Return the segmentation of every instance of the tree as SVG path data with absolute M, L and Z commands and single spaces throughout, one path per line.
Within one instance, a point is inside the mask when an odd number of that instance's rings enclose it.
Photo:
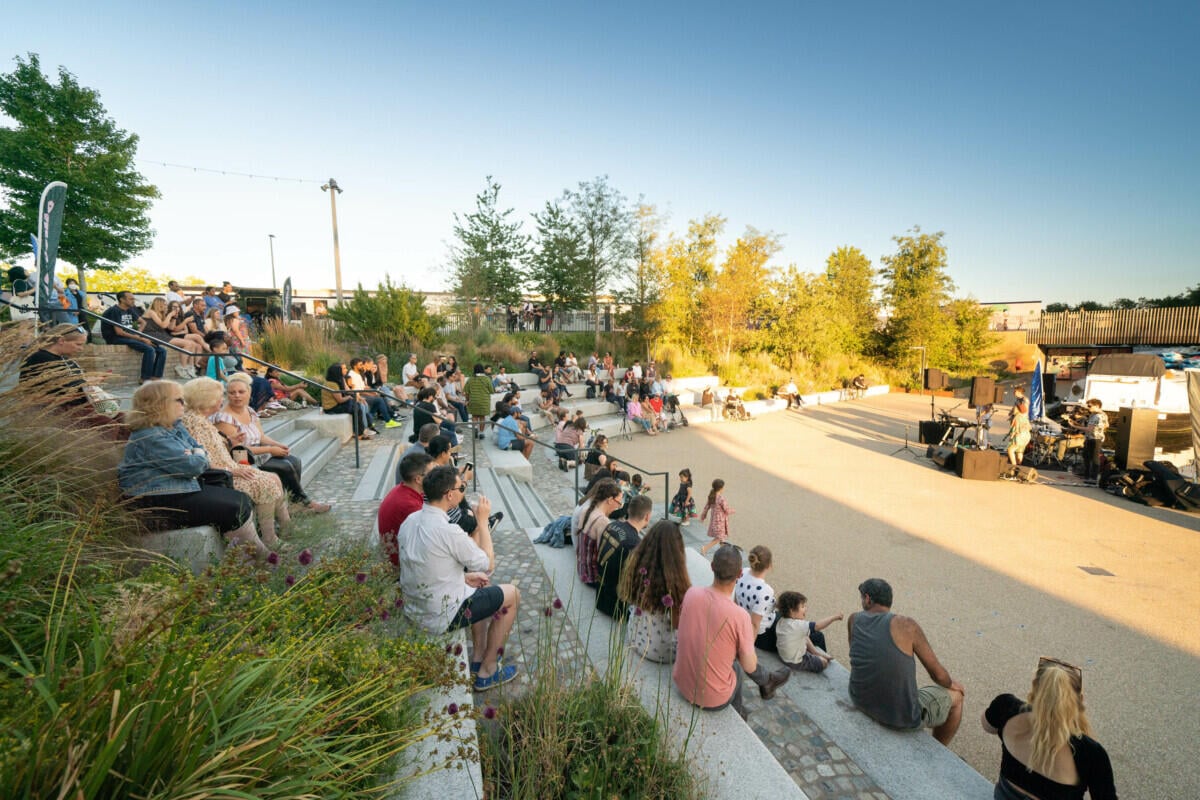
M 369 347 L 371 351 L 395 354 L 416 349 L 420 345 L 434 345 L 437 339 L 437 329 L 444 323 L 441 318 L 428 312 L 424 304 L 424 296 L 402 285 L 394 285 L 387 274 L 373 297 L 359 284 L 349 301 L 330 308 L 328 316 L 343 325 L 343 333 Z
M 663 255 L 663 281 L 659 300 L 650 311 L 649 318 L 659 331 L 660 341 L 677 346 L 689 352 L 695 350 L 699 328 L 699 300 L 702 290 L 711 286 L 716 269 L 717 239 L 723 231 L 726 220 L 718 215 L 709 215 L 701 219 L 689 222 L 687 236 L 682 239 L 672 238 L 665 247 Z
M 532 288 L 554 307 L 568 310 L 583 309 L 591 297 L 588 292 L 588 268 L 585 257 L 582 235 L 575 221 L 558 202 L 547 202 L 542 212 L 533 216 L 537 229 L 535 245 L 527 254 L 529 272 Z
M 767 285 L 770 274 L 767 263 L 780 249 L 778 238 L 771 234 L 763 234 L 748 226 L 745 233 L 728 249 L 726 257 L 711 286 L 702 292 L 700 307 L 703 337 L 710 352 L 724 363 L 728 363 L 735 351 L 740 351 L 752 341 L 764 315 L 764 289 Z
M 659 300 L 663 283 L 663 251 L 658 244 L 663 221 L 655 206 L 640 202 L 635 210 L 632 269 L 619 284 L 615 294 L 618 301 L 629 309 L 618 316 L 619 325 L 629 330 L 637 348 L 650 357 L 649 348 L 658 331 L 658 321 L 652 314 L 653 307 Z
M 589 182 L 580 182 L 576 190 L 564 192 L 563 200 L 570 210 L 582 238 L 587 290 L 595 320 L 595 346 L 599 348 L 601 329 L 599 299 L 613 278 L 629 259 L 632 247 L 632 219 L 623 195 L 609 184 L 606 175 Z
M 948 366 L 949 324 L 942 310 L 955 286 L 947 274 L 947 253 L 942 241 L 943 233 L 924 234 L 915 226 L 908 235 L 892 237 L 897 245 L 896 253 L 881 258 L 886 267 L 880 272 L 884 282 L 883 296 L 889 312 L 886 334 L 889 356 L 894 364 L 910 363 L 913 347 L 927 347 L 928 366 Z
M 990 312 L 972 298 L 952 300 L 944 309 L 950 324 L 950 330 L 947 366 L 960 373 L 979 374 L 986 369 L 985 356 L 994 345 L 998 337 L 989 330 Z
M 836 354 L 843 347 L 848 326 L 839 313 L 840 297 L 826 274 L 815 276 L 801 272 L 793 265 L 771 284 L 769 321 L 762 335 L 762 344 L 773 356 L 776 361 L 792 372 L 806 360 L 819 363 Z
M 68 184 L 66 214 L 57 256 L 79 269 L 112 269 L 149 247 L 154 237 L 147 214 L 159 191 L 133 168 L 139 138 L 119 128 L 107 115 L 96 90 L 80 86 L 72 74 L 60 66 L 56 85 L 43 75 L 37 55 L 31 53 L 26 61 L 18 57 L 15 71 L 0 76 L 0 110 L 17 124 L 0 129 L 0 183 L 6 206 L 0 209 L 0 252 L 12 255 L 30 252 L 30 233 L 35 232 L 40 195 L 47 184 L 58 179 Z
M 878 306 L 874 299 L 874 271 L 868 258 L 855 247 L 843 246 L 834 251 L 827 259 L 826 276 L 835 301 L 835 306 L 832 310 L 840 322 L 844 335 L 841 345 L 846 351 L 861 354 L 878 323 Z
M 489 174 L 486 179 L 486 188 L 475 198 L 475 210 L 461 217 L 455 213 L 454 235 L 458 243 L 451 245 L 451 265 L 454 283 L 453 292 L 470 308 L 473 327 L 478 325 L 481 309 L 477 303 L 492 305 L 512 305 L 520 303 L 525 279 L 521 269 L 528 249 L 528 237 L 521 232 L 521 222 L 508 219 L 514 209 L 498 210 L 498 197 L 501 187 Z

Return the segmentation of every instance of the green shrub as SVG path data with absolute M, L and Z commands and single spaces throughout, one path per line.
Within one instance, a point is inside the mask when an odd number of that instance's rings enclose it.
M 329 365 L 346 361 L 349 357 L 346 347 L 334 339 L 332 326 L 327 322 L 306 318 L 299 324 L 286 323 L 280 320 L 268 320 L 259 343 L 262 359 L 288 369 L 305 371 L 311 376 L 322 376 Z

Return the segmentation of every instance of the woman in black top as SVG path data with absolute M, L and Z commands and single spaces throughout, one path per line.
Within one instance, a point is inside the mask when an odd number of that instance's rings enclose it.
M 998 695 L 985 712 L 982 722 L 983 729 L 1000 737 L 1002 748 L 1001 770 L 994 793 L 995 800 L 1081 800 L 1087 791 L 1092 800 L 1117 800 L 1110 761 L 1104 748 L 1092 738 L 1082 698 L 1082 673 L 1079 667 L 1055 659 L 1040 658 L 1027 703 L 1011 694 Z
M 459 444 L 454 422 L 440 413 L 434 400 L 438 391 L 432 387 L 423 387 L 417 395 L 417 401 L 413 407 L 413 426 L 414 434 L 418 433 L 424 425 L 433 422 L 438 423 L 442 434 L 450 441 L 453 448 L 457 448 Z M 416 441 L 415 434 L 409 441 Z

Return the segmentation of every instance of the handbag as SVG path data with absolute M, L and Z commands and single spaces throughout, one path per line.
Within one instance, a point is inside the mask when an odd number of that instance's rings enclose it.
M 234 489 L 232 473 L 226 470 L 214 469 L 209 468 L 203 471 L 197 478 L 201 485 L 214 486 L 219 486 L 230 489 Z

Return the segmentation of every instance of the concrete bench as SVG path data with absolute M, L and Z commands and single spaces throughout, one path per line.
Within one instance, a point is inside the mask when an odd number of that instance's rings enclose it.
M 672 665 L 654 663 L 628 654 L 619 666 L 624 670 L 644 708 L 659 719 L 670 746 L 678 750 L 686 746 L 693 773 L 707 783 L 707 795 L 714 797 L 769 797 L 775 800 L 807 797 L 742 719 L 730 707 L 717 711 L 703 711 L 686 702 L 675 690 L 671 678 Z M 624 650 L 614 645 L 622 632 L 611 618 L 595 610 L 595 591 L 583 586 L 575 576 L 575 551 L 571 547 L 556 549 L 537 545 L 536 550 L 585 647 L 590 663 L 602 675 L 609 670 L 613 654 Z M 701 584 L 711 583 L 711 572 L 706 561 L 695 552 L 695 559 L 689 559 L 689 572 L 694 567 L 706 575 Z M 527 528 L 526 533 L 532 540 L 540 534 L 540 528 Z M 700 580 L 699 575 L 693 575 L 693 582 Z
M 518 480 L 531 484 L 533 479 L 533 468 L 531 462 L 526 460 L 520 451 L 508 450 L 502 450 L 496 446 L 494 437 L 490 436 L 484 440 L 487 454 L 495 473 L 502 475 L 509 475 Z
M 194 574 L 198 574 L 215 561 L 219 561 L 225 553 L 225 543 L 220 533 L 213 526 L 199 526 L 149 533 L 138 538 L 137 543 L 142 549 L 161 554 L 189 567 Z

